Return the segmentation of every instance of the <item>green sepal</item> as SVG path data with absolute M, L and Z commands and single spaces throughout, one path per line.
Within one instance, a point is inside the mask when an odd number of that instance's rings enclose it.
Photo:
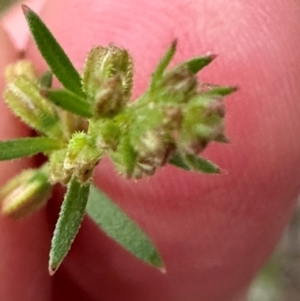
M 52 238 L 51 245 L 49 263 L 49 270 L 50 276 L 54 274 L 58 268 L 69 251 L 74 240 L 78 232 L 85 213 L 85 210 L 89 195 L 90 185 L 81 185 L 73 175 L 73 177 L 70 182 L 63 202 L 61 208 L 58 220 L 55 227 L 54 233 Z
M 151 90 L 155 89 L 156 84 L 160 81 L 167 67 L 171 61 L 175 54 L 177 45 L 177 40 L 174 40 L 169 48 L 160 61 L 153 74 L 152 73 L 152 78 L 151 82 L 150 89 Z
M 221 143 L 225 143 L 226 144 L 230 143 L 230 141 L 228 137 L 223 133 L 221 133 L 221 134 L 216 137 L 215 137 L 213 141 Z
M 49 30 L 44 23 L 35 12 L 31 10 L 28 6 L 22 4 L 23 11 L 28 24 L 29 28 L 41 54 L 51 69 L 53 73 L 65 88 L 69 90 L 78 95 L 85 95 L 81 88 L 81 79 L 79 74 L 62 48 Z
M 200 71 L 205 67 L 209 65 L 216 57 L 216 55 L 212 54 L 211 54 L 204 56 L 196 57 L 192 59 L 187 61 L 180 65 L 175 68 L 177 68 L 181 67 L 183 65 L 187 66 L 190 71 L 195 74 L 196 74 Z
M 200 171 L 203 173 L 210 174 L 219 174 L 221 173 L 221 169 L 217 165 L 210 161 L 199 156 L 190 155 L 186 155 L 185 158 L 186 162 L 189 166 L 191 170 Z
M 184 155 L 179 154 L 181 153 L 176 152 L 170 159 L 169 157 L 168 163 L 179 168 L 189 171 L 190 169 L 190 167 L 186 162 L 184 158 Z
M 182 154 L 181 154 L 177 152 L 169 159 L 168 163 L 175 166 L 183 169 L 189 171 L 199 171 L 203 173 L 210 174 L 220 174 L 221 170 L 217 165 L 210 161 L 199 156 Z
M 38 81 L 38 86 L 39 84 L 40 89 L 50 88 L 52 87 L 53 75 L 52 71 L 48 70 L 49 71 L 44 72 L 40 77 Z
M 45 137 L 36 137 L 34 138 L 23 138 L 5 141 L 0 141 L 0 161 L 10 160 L 12 159 L 30 156 L 40 153 L 50 152 L 61 148 L 60 141 Z
M 101 191 L 92 184 L 90 191 L 89 200 L 86 209 L 88 214 L 97 225 L 110 237 L 138 258 L 149 264 L 162 269 L 164 265 L 162 258 L 151 241 L 145 233 L 141 230 L 139 226 L 132 221 L 124 212 Z
M 67 90 L 61 89 L 55 90 L 57 89 L 44 89 L 43 91 L 42 89 L 42 94 L 49 100 L 59 107 L 65 110 L 75 114 L 83 117 L 90 118 L 92 117 L 91 109 L 90 108 L 90 104 L 83 99 L 74 94 Z
M 202 95 L 213 96 L 227 96 L 237 91 L 238 89 L 238 87 L 234 86 L 218 86 L 210 84 L 207 85 L 208 89 L 203 92 L 199 93 Z

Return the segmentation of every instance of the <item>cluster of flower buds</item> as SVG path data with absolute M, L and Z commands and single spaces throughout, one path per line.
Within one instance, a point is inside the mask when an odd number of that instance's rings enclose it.
M 45 154 L 49 157 L 48 169 L 50 184 L 60 183 L 66 185 L 74 175 L 82 185 L 89 183 L 96 165 L 106 155 L 110 156 L 120 173 L 128 178 L 138 179 L 154 174 L 158 168 L 168 163 L 191 170 L 201 170 L 205 172 L 219 172 L 218 168 L 210 162 L 200 158 L 198 154 L 212 141 L 227 142 L 224 130 L 224 119 L 225 111 L 223 97 L 234 91 L 235 87 L 223 87 L 199 83 L 197 73 L 214 59 L 213 55 L 194 58 L 171 69 L 167 68 L 176 50 L 176 42 L 174 42 L 154 71 L 148 90 L 135 101 L 130 102 L 133 77 L 133 60 L 126 50 L 112 45 L 92 49 L 88 55 L 81 79 L 82 95 L 75 95 L 66 90 L 54 90 L 51 86 L 52 80 L 48 72 L 38 80 L 31 63 L 23 61 L 8 67 L 6 74 L 8 83 L 4 95 L 6 102 L 23 121 L 47 137 L 55 138 L 59 143 L 59 148 Z
M 237 89 L 233 87 L 224 87 L 200 84 L 198 80 L 197 73 L 214 59 L 214 55 L 199 57 L 183 63 L 170 70 L 166 69 L 176 50 L 176 42 L 174 42 L 154 72 L 149 89 L 134 102 L 128 105 L 127 109 L 123 114 L 129 117 L 121 119 L 124 123 L 119 146 L 112 154 L 112 158 L 120 172 L 130 178 L 138 179 L 144 176 L 153 175 L 158 168 L 169 162 L 175 155 L 179 157 L 189 165 L 190 169 L 198 169 L 190 164 L 191 161 L 186 159 L 199 154 L 211 141 L 222 142 L 228 142 L 225 134 L 224 119 L 225 111 L 223 96 L 231 93 Z M 217 172 L 220 169 L 213 169 Z

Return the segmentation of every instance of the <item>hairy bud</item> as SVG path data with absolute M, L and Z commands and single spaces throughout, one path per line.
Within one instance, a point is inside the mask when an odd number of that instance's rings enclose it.
M 18 218 L 23 217 L 32 213 L 39 209 L 47 202 L 51 195 L 51 185 L 48 180 L 48 176 L 42 169 L 38 170 L 30 169 L 24 171 L 9 181 L 0 191 L 1 210 L 3 214 L 14 218 Z
M 155 95 L 159 99 L 156 101 L 161 101 L 163 98 L 163 102 L 170 102 L 174 104 L 177 103 L 187 103 L 192 96 L 196 95 L 197 91 L 198 83 L 196 76 L 187 66 L 183 65 L 179 67 L 166 73 L 163 77 L 160 84 L 157 86 Z
M 115 76 L 111 78 L 104 82 L 100 90 L 96 93 L 95 98 L 93 105 L 93 110 L 95 118 L 103 117 L 107 117 L 112 116 L 118 113 L 123 109 L 126 104 L 127 100 L 124 96 L 124 92 L 122 85 L 121 78 L 119 75 L 115 75 Z
M 88 182 L 91 178 L 94 168 L 99 161 L 102 153 L 96 147 L 95 142 L 90 140 L 86 133 L 82 132 L 77 132 L 79 133 L 75 133 L 69 143 L 65 160 L 64 161 L 64 168 L 66 172 L 72 172 L 76 176 L 80 183 L 84 184 Z
M 23 120 L 26 124 L 42 133 L 46 134 L 48 136 L 57 138 L 63 136 L 60 119 L 54 106 L 43 97 L 41 96 L 37 82 L 30 79 L 26 75 L 21 75 L 9 81 L 4 92 L 4 99 L 13 112 Z
M 13 82 L 16 77 L 23 76 L 29 80 L 35 82 L 39 81 L 38 80 L 34 67 L 32 62 L 27 60 L 21 60 L 13 64 L 8 65 L 5 70 L 5 78 L 7 82 Z
M 118 75 L 120 80 L 123 96 L 127 101 L 130 98 L 133 78 L 133 61 L 128 52 L 124 49 L 117 47 L 111 44 L 107 47 L 97 47 L 92 49 L 89 54 L 84 69 L 82 83 L 84 90 L 88 96 L 90 101 L 94 102 L 101 91 L 110 87 L 105 83 L 110 79 Z M 111 88 L 115 88 L 113 85 Z

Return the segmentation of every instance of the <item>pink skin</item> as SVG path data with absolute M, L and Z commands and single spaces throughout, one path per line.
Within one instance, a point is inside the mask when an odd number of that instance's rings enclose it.
M 239 85 L 240 91 L 227 99 L 227 132 L 232 143 L 228 145 L 214 144 L 205 151 L 204 155 L 219 164 L 226 172 L 220 176 L 207 176 L 183 171 L 167 166 L 151 178 L 134 183 L 118 176 L 108 161 L 104 160 L 94 174 L 96 183 L 121 205 L 124 210 L 141 225 L 154 240 L 166 263 L 166 275 L 138 261 L 106 237 L 90 220 L 86 219 L 67 259 L 53 278 L 47 277 L 47 252 L 50 235 L 56 219 L 60 197 L 54 198 L 46 209 L 23 221 L 15 223 L 5 218 L 1 219 L 0 260 L 0 300 L 45 300 L 176 301 L 186 300 L 227 301 L 241 300 L 253 277 L 272 251 L 291 215 L 300 189 L 300 105 L 299 100 L 300 50 L 300 2 L 285 0 L 275 0 L 268 4 L 261 0 L 246 1 L 242 0 L 155 1 L 133 0 L 121 1 L 115 0 L 53 1 L 47 3 L 41 15 L 78 68 L 82 68 L 86 53 L 93 46 L 113 42 L 128 49 L 134 58 L 136 71 L 134 96 L 143 91 L 158 60 L 174 38 L 178 38 L 179 44 L 175 62 L 211 51 L 219 55 L 215 62 L 202 73 L 202 79 L 210 82 Z M 1 107 L 1 139 L 26 135 L 26 131 Z M 12 163 L 1 163 L 2 173 L 0 177 L 2 182 L 30 161 L 19 161 Z M 45 65 L 31 42 L 26 54 L 44 70 Z M 14 58 L 9 44 L 6 49 L 1 46 L 0 66 Z

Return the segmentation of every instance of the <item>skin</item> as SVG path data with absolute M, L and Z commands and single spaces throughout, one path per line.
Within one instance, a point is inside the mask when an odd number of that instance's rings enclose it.
M 292 214 L 300 188 L 300 143 L 298 137 L 300 129 L 299 79 L 300 75 L 300 21 L 300 1 L 275 0 L 268 4 L 261 0 L 246 1 L 242 0 L 223 1 L 219 0 L 177 1 L 157 1 L 132 0 L 120 1 L 114 0 L 58 1 L 47 2 L 41 16 L 80 70 L 87 52 L 92 46 L 113 43 L 128 49 L 134 58 L 136 71 L 134 95 L 138 95 L 145 89 L 155 65 L 175 37 L 179 42 L 175 63 L 210 51 L 219 55 L 218 59 L 202 73 L 201 79 L 214 83 L 239 85 L 240 91 L 226 99 L 227 133 L 231 141 L 230 145 L 213 144 L 203 154 L 226 170 L 222 176 L 206 176 L 195 173 L 189 173 L 167 166 L 154 176 L 135 183 L 121 178 L 106 159 L 101 163 L 95 173 L 95 182 L 111 197 L 151 236 L 165 260 L 167 271 L 165 275 L 135 259 L 106 237 L 90 220 L 86 219 L 68 257 L 53 278 L 47 276 L 47 266 L 49 243 L 61 200 L 59 191 L 45 209 L 22 221 L 14 222 L 3 216 L 0 220 L 0 276 L 0 300 L 78 300 L 179 301 L 183 300 L 230 301 L 241 301 L 252 279 L 273 250 Z M 15 120 L 1 101 L 0 138 L 5 139 L 29 134 L 27 130 Z M 0 182 L 4 183 L 9 177 L 25 166 L 34 165 L 32 160 L 0 163 Z M 15 59 L 13 47 L 1 31 L 0 68 Z M 45 65 L 31 41 L 25 54 L 39 66 L 40 71 L 45 70 Z

